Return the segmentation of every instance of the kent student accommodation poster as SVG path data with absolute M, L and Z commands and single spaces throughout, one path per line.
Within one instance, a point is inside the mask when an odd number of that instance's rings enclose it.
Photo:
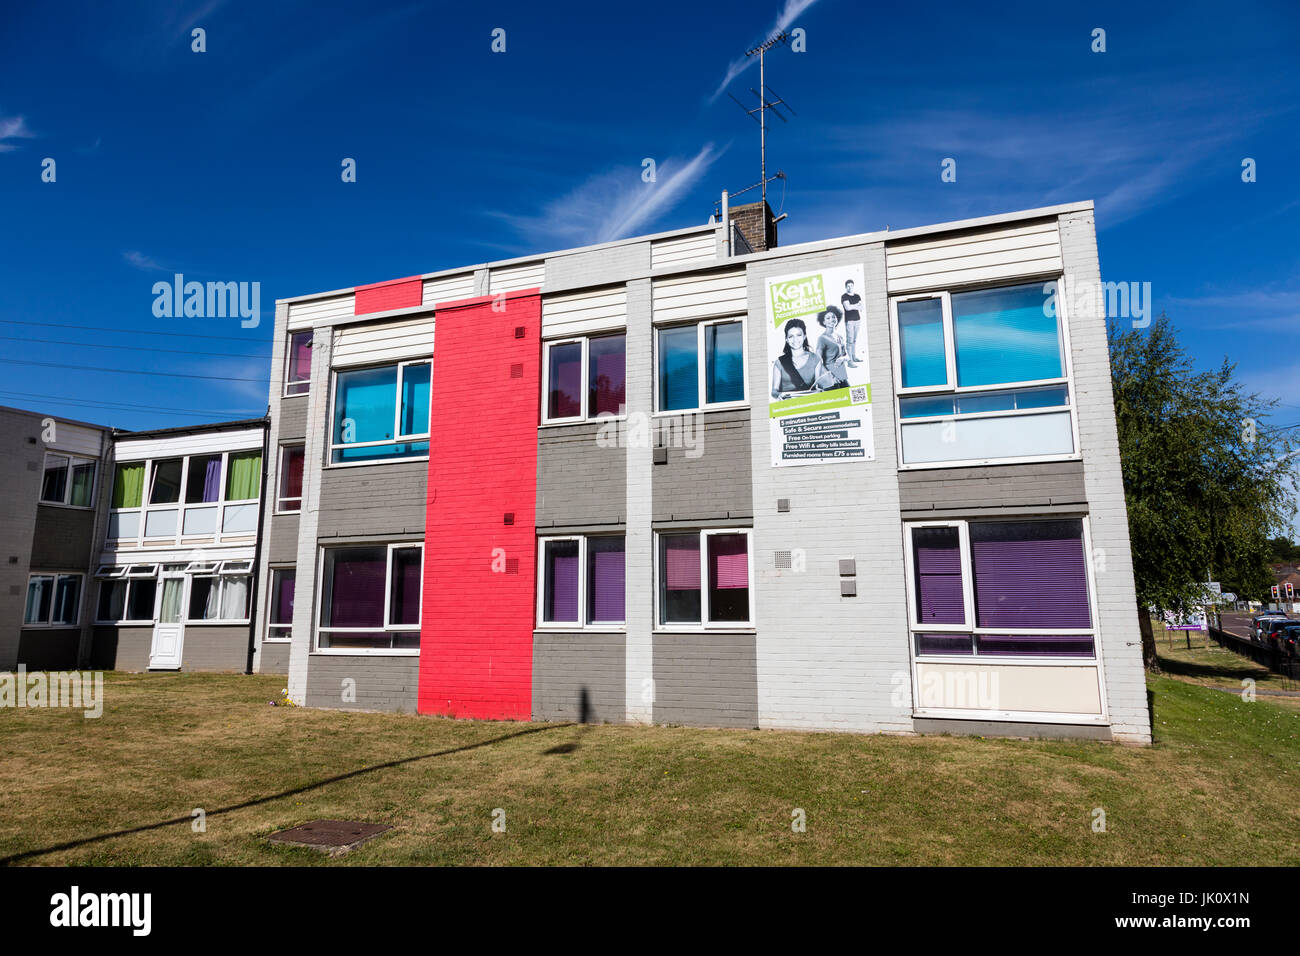
M 874 460 L 868 342 L 861 264 L 786 275 L 766 279 L 769 410 L 773 467 L 853 460 Z

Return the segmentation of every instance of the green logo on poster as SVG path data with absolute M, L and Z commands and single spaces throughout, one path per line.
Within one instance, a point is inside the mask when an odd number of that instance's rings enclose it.
M 825 307 L 825 291 L 821 273 L 809 276 L 775 283 L 770 287 L 771 300 L 774 322 L 778 326 L 791 317 L 822 311 Z

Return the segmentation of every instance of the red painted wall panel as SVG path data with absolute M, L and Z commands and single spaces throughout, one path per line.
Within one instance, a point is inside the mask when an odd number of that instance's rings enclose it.
M 417 276 L 408 278 L 355 287 L 354 292 L 354 316 L 422 305 L 423 287 L 423 280 Z
M 426 523 L 423 604 L 418 700 L 419 712 L 485 719 L 530 719 L 536 559 L 535 514 L 540 372 L 540 297 L 535 289 L 444 304 L 437 310 L 431 393 L 432 420 Z M 511 526 L 504 523 L 506 513 L 514 514 Z M 523 338 L 516 338 L 516 327 L 524 327 Z

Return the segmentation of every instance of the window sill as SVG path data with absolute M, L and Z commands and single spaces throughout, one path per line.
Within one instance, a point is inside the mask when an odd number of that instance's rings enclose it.
M 973 655 L 923 656 L 913 655 L 913 664 L 977 664 L 982 666 L 995 665 L 1034 666 L 1066 666 L 1097 667 L 1099 662 L 1099 658 L 1065 657 L 1054 658 L 1048 657 Z
M 426 455 L 421 456 L 383 459 L 381 460 L 335 463 L 326 464 L 322 470 L 333 470 L 369 466 L 378 466 L 394 464 L 428 461 L 430 456 Z
M 656 418 L 686 415 L 692 415 L 698 413 L 709 414 L 707 413 L 745 410 L 751 408 L 751 404 L 747 399 L 746 401 L 721 404 L 713 404 L 703 407 L 658 411 L 653 412 L 652 417 Z
M 976 708 L 953 709 L 925 708 L 914 708 L 911 716 L 919 718 L 993 721 L 1041 724 L 1084 724 L 1102 726 L 1110 726 L 1108 716 L 1095 714 L 1052 713 L 1032 712 L 1000 711 Z
M 354 648 L 322 648 L 316 647 L 310 653 L 314 655 L 331 656 L 374 656 L 397 657 L 418 657 L 420 653 L 419 649 L 376 649 Z
M 554 623 L 536 624 L 533 632 L 538 634 L 551 633 L 587 633 L 624 634 L 628 631 L 625 624 L 597 625 L 582 625 L 576 624 L 569 626 Z
M 48 631 L 76 629 L 80 627 L 79 623 L 59 623 L 55 624 L 41 623 L 22 623 L 20 630 L 46 630 Z
M 40 500 L 37 504 L 41 506 L 56 508 L 67 510 L 90 512 L 95 510 L 93 505 L 80 506 L 67 503 Z
M 707 626 L 679 626 L 657 625 L 652 628 L 652 636 L 665 635 L 735 633 L 756 634 L 757 628 L 754 624 L 740 623 L 729 625 L 716 624 Z
M 305 398 L 310 397 L 310 390 L 305 392 L 287 393 L 282 394 L 282 399 Z
M 1011 458 L 996 458 L 901 464 L 897 467 L 899 471 L 913 471 L 986 466 L 1076 461 L 1083 461 L 1083 456 L 1079 452 L 1069 455 L 1058 455 Z
M 273 644 L 288 645 L 292 644 L 292 638 L 263 638 L 262 644 Z
M 186 620 L 182 622 L 185 627 L 208 626 L 247 626 L 249 623 L 249 619 L 205 619 L 201 620 Z
M 550 429 L 571 426 L 583 426 L 598 425 L 627 421 L 628 415 L 606 415 L 592 418 L 579 418 L 539 422 L 539 429 Z

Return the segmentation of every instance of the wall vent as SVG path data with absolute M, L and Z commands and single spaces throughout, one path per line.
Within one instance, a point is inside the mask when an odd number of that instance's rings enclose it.
M 504 525 L 509 526 L 514 525 L 515 519 L 515 513 L 511 512 L 512 513 L 504 513 L 504 517 L 503 521 Z
M 792 569 L 792 552 L 787 550 L 774 551 L 775 565 L 776 569 Z
M 510 377 L 513 379 L 519 379 L 523 377 L 523 367 L 522 363 L 515 363 L 510 366 Z

